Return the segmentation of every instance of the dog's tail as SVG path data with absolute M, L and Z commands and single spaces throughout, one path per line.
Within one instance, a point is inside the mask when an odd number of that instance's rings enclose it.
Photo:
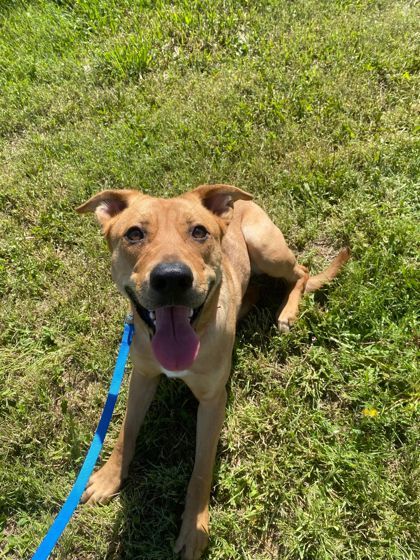
M 341 249 L 339 253 L 334 259 L 328 267 L 322 272 L 314 276 L 310 276 L 306 284 L 305 292 L 313 292 L 317 290 L 337 276 L 340 270 L 343 266 L 350 258 L 350 249 L 346 247 L 346 248 Z

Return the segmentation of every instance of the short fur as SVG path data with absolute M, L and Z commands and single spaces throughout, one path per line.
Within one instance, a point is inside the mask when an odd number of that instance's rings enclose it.
M 334 278 L 349 257 L 349 249 L 343 249 L 323 273 L 311 277 L 305 267 L 297 263 L 282 234 L 260 207 L 251 201 L 252 196 L 230 185 L 203 185 L 192 191 L 172 199 L 153 198 L 131 190 L 103 191 L 78 208 L 79 212 L 95 211 L 112 253 L 112 276 L 122 294 L 131 294 L 135 328 L 131 356 L 134 368 L 131 378 L 125 419 L 113 451 L 107 463 L 92 475 L 82 500 L 89 503 L 104 502 L 119 490 L 133 456 L 137 434 L 156 390 L 160 376 L 164 370 L 155 357 L 151 344 L 152 330 L 138 313 L 138 302 L 147 309 L 154 310 L 160 306 L 158 295 L 150 286 L 150 273 L 159 263 L 182 262 L 193 272 L 193 285 L 178 304 L 201 310 L 192 325 L 201 342 L 198 356 L 187 371 L 164 373 L 182 378 L 199 401 L 197 417 L 197 439 L 194 469 L 189 483 L 180 533 L 174 549 L 186 560 L 198 560 L 207 545 L 209 516 L 208 506 L 216 449 L 225 414 L 226 394 L 225 386 L 231 370 L 231 360 L 237 320 L 250 308 L 246 295 L 251 275 L 264 273 L 272 277 L 284 279 L 290 285 L 286 302 L 279 310 L 277 318 L 279 331 L 287 332 L 297 317 L 299 301 L 305 291 L 313 291 Z M 127 242 L 126 234 L 131 226 L 140 226 L 145 233 L 144 239 L 135 243 Z M 205 239 L 195 239 L 192 232 L 196 225 L 203 226 L 208 233 Z

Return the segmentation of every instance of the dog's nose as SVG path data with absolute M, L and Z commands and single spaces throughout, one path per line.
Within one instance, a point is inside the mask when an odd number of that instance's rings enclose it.
M 175 296 L 183 293 L 191 287 L 193 283 L 193 275 L 191 269 L 185 264 L 181 262 L 164 262 L 166 263 L 161 263 L 154 267 L 150 275 L 150 284 L 153 289 L 162 294 Z

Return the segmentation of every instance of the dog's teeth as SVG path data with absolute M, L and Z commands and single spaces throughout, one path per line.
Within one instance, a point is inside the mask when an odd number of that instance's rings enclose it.
M 193 315 L 194 313 L 194 311 L 195 310 L 191 309 L 190 308 L 189 317 L 190 319 Z
M 149 315 L 152 320 L 154 321 L 155 319 L 155 311 L 149 311 Z

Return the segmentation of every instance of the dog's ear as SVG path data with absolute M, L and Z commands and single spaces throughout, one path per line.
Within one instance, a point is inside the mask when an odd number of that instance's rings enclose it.
M 105 227 L 111 218 L 112 218 L 128 207 L 132 200 L 138 197 L 141 193 L 135 190 L 125 190 L 105 190 L 95 195 L 83 204 L 76 208 L 76 211 L 80 213 L 95 212 L 97 219 L 103 228 Z
M 228 223 L 232 217 L 233 209 L 233 203 L 238 200 L 252 200 L 253 196 L 250 194 L 234 186 L 223 184 L 206 185 L 201 185 L 192 191 L 191 194 L 198 196 L 205 207 Z

